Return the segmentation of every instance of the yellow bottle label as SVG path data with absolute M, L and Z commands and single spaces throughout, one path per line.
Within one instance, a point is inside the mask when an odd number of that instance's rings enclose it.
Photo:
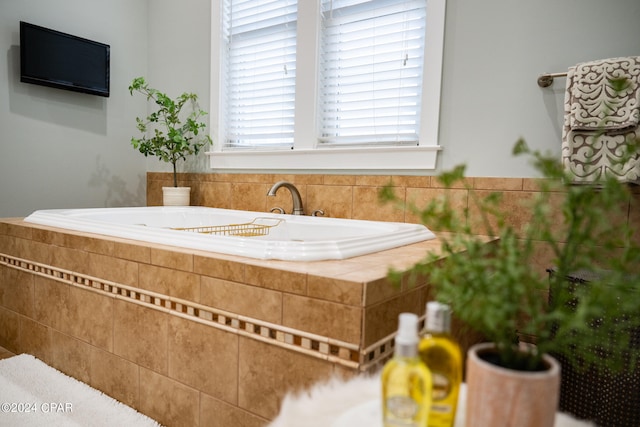
M 386 405 L 388 413 L 391 417 L 388 418 L 407 419 L 414 419 L 418 413 L 419 409 L 419 405 L 411 398 L 406 396 L 394 396 L 386 399 Z
M 428 422 L 428 427 L 453 427 L 462 372 L 461 354 L 458 345 L 445 334 L 429 334 L 422 339 L 419 346 L 420 357 L 432 373 L 432 402 L 429 413 Z

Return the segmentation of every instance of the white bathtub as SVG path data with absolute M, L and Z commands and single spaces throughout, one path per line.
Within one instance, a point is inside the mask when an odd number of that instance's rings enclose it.
M 36 211 L 25 218 L 26 222 L 86 232 L 195 249 L 262 259 L 273 259 L 297 261 L 312 261 L 349 258 L 435 238 L 434 234 L 423 225 L 413 224 L 288 215 L 199 207 L 135 207 L 129 208 L 61 209 Z M 214 227 L 216 232 L 221 226 L 250 223 L 257 218 L 258 225 L 266 225 L 267 236 L 245 237 L 210 234 L 179 230 L 174 228 Z

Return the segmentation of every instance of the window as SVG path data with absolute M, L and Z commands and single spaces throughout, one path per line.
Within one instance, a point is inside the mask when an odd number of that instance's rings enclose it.
M 401 1 L 397 0 L 322 0 L 321 91 L 321 142 L 328 144 L 418 144 L 422 76 L 426 10 L 426 0 Z
M 211 112 L 211 128 L 215 129 L 214 150 L 209 153 L 211 167 L 216 170 L 341 171 L 357 170 L 380 171 L 422 171 L 436 168 L 440 86 L 444 25 L 445 0 L 306 0 L 300 1 L 288 0 L 224 0 L 221 7 L 212 7 L 212 61 Z M 379 65 L 361 68 L 354 62 L 362 52 L 369 64 L 374 58 Z M 270 94 L 266 88 L 267 81 L 278 89 Z M 344 56 L 346 46 L 359 55 Z M 227 55 L 229 47 L 235 55 Z
M 289 147 L 293 146 L 295 94 L 296 32 L 297 9 L 296 0 L 230 0 L 225 2 L 224 17 L 224 38 L 227 55 L 226 60 L 225 127 L 226 131 L 225 142 L 226 147 L 244 148 L 284 146 Z

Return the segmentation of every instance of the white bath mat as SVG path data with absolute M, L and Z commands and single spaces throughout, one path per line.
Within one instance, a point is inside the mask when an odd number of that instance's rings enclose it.
M 58 371 L 27 353 L 9 358 L 0 360 L 0 426 L 22 427 L 33 426 L 61 427 L 78 426 L 110 426 L 155 427 L 160 425 L 155 421 L 93 388 Z

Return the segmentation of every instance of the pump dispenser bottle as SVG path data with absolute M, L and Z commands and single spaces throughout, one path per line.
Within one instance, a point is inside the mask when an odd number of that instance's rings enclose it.
M 433 386 L 432 391 L 432 400 L 429 414 L 428 427 L 450 427 L 454 425 L 460 386 L 462 379 L 462 359 L 460 347 L 451 336 L 451 311 L 448 305 L 433 301 L 426 304 L 426 316 L 425 329 L 421 332 L 422 337 L 419 346 L 419 356 L 432 373 Z
M 423 427 L 427 425 L 428 413 L 431 401 L 431 375 L 427 368 L 418 355 L 418 317 L 411 313 L 402 313 L 399 317 L 399 328 L 395 340 L 394 356 L 385 366 L 382 373 L 382 395 L 383 423 L 384 427 Z

